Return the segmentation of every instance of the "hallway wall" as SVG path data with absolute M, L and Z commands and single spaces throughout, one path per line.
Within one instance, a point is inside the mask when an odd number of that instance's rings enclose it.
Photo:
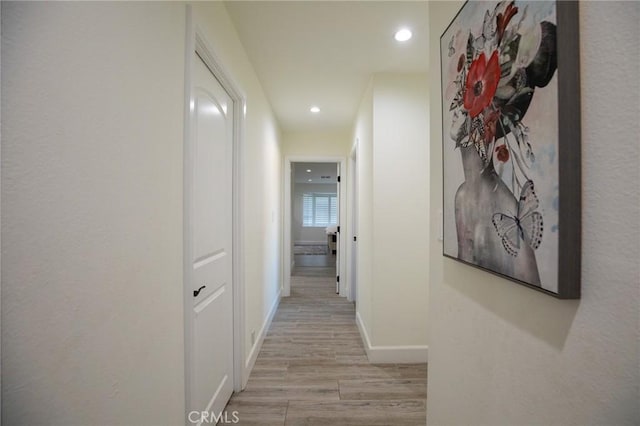
M 428 200 L 429 176 L 428 146 L 429 142 L 428 99 L 428 79 L 426 73 L 410 74 L 378 74 L 374 75 L 373 166 L 373 262 L 374 292 L 373 309 L 375 313 L 372 323 L 372 344 L 378 346 L 421 346 L 426 348 L 427 340 L 428 266 L 428 233 L 429 229 Z
M 351 134 L 347 131 L 321 131 L 308 133 L 302 132 L 284 132 L 282 139 L 282 150 L 284 156 L 294 156 L 299 157 L 303 156 L 326 157 L 346 157 L 350 154 L 350 150 L 352 145 Z
M 182 252 L 182 165 L 185 8 L 177 4 L 110 3 L 15 3 L 2 3 L 2 119 L 2 349 L 3 378 L 2 383 L 2 424 L 180 424 L 183 420 L 184 398 Z
M 184 3 L 43 3 L 2 3 L 2 412 L 2 424 L 142 424 L 175 425 L 184 423 L 184 342 L 182 260 L 182 232 L 184 71 L 186 22 Z M 196 18 L 216 52 L 247 96 L 244 197 L 246 310 L 246 359 L 251 352 L 250 330 L 261 330 L 269 311 L 277 302 L 281 279 L 281 165 L 280 134 L 269 105 L 221 2 L 195 5 Z
M 557 425 L 631 425 L 640 423 L 640 372 L 639 363 L 640 267 L 637 260 L 640 242 L 640 197 L 637 187 L 640 176 L 640 147 L 638 143 L 640 107 L 638 79 L 628 77 L 636 74 L 640 56 L 640 4 L 632 2 L 580 2 L 582 137 L 582 222 L 582 299 L 573 301 L 560 300 L 442 257 L 442 245 L 435 238 L 439 224 L 434 221 L 432 227 L 430 272 L 428 423 L 436 425 L 486 424 L 495 425 L 532 424 Z M 430 2 L 431 76 L 431 141 L 431 213 L 434 217 L 442 206 L 442 166 L 439 37 L 458 10 L 462 2 Z
M 425 361 L 427 354 L 427 331 L 428 267 L 428 190 L 429 185 L 428 160 L 428 90 L 426 73 L 406 74 L 379 73 L 373 76 L 371 89 L 365 93 L 354 135 L 360 140 L 358 156 L 361 178 L 358 245 L 359 249 L 358 289 L 361 297 L 358 309 L 360 326 L 365 337 L 369 358 L 375 361 Z

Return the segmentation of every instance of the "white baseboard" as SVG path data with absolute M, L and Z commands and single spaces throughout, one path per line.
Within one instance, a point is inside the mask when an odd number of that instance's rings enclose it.
M 261 328 L 247 359 L 245 364 L 244 375 L 242 383 L 242 388 L 244 389 L 246 385 L 259 353 L 274 316 L 277 311 L 281 297 L 281 289 L 280 289 L 272 306 Z
M 424 363 L 428 361 L 428 346 L 424 345 L 396 346 L 372 346 L 368 333 L 360 315 L 358 311 L 356 314 L 356 321 L 363 343 L 368 358 L 371 363 Z

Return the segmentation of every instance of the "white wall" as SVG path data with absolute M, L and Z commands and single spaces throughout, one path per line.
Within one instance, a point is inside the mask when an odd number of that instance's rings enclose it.
M 406 361 L 426 361 L 428 277 L 428 189 L 429 185 L 428 136 L 428 101 L 427 74 L 376 74 L 363 98 L 354 133 L 359 142 L 358 151 L 359 182 L 358 289 L 358 319 L 370 360 L 395 362 Z
M 77 3 L 2 3 L 2 304 L 3 424 L 144 424 L 175 425 L 184 423 L 184 367 L 182 255 L 182 169 L 185 39 L 185 3 Z M 244 223 L 247 341 L 253 328 L 259 330 L 277 299 L 281 278 L 281 155 L 278 130 L 270 108 L 221 2 L 195 5 L 196 19 L 215 51 L 247 96 L 246 140 L 243 159 L 247 171 L 244 183 Z
M 282 154 L 280 144 L 280 132 L 267 99 L 230 19 L 223 2 L 197 2 L 193 5 L 197 24 L 202 28 L 216 53 L 247 97 L 246 130 L 245 134 L 243 186 L 244 196 L 244 239 L 245 261 L 244 275 L 246 300 L 245 307 L 245 359 L 250 366 L 251 357 L 257 356 L 259 340 L 252 344 L 250 335 L 255 331 L 257 336 L 265 327 L 265 321 L 279 299 L 282 282 Z
M 373 306 L 374 315 L 371 334 L 372 344 L 382 346 L 410 346 L 427 344 L 428 246 L 429 217 L 428 213 L 429 163 L 428 150 L 429 142 L 428 83 L 427 74 L 375 74 L 374 79 L 373 108 L 373 288 L 374 295 Z
M 297 133 L 283 133 L 282 142 L 283 156 L 295 156 L 299 157 L 303 156 L 326 157 L 347 157 L 350 153 L 352 143 L 351 134 L 347 131 L 329 131 L 325 132 Z
M 315 184 L 295 183 L 292 198 L 292 240 L 296 243 L 308 243 L 313 242 L 326 245 L 327 241 L 326 227 L 303 227 L 303 197 L 304 193 L 312 192 L 330 194 L 336 194 L 336 184 Z
M 432 223 L 430 269 L 428 423 L 435 425 L 489 424 L 592 425 L 630 425 L 640 423 L 639 312 L 640 301 L 638 252 L 640 243 L 640 200 L 637 186 L 640 176 L 638 79 L 628 77 L 638 73 L 640 4 L 632 2 L 580 2 L 583 187 L 582 299 L 575 301 L 563 301 L 441 257 L 442 244 L 435 240 L 438 224 Z M 433 217 L 442 204 L 441 127 L 439 52 L 439 37 L 458 10 L 460 3 L 434 2 L 429 4 L 431 49 L 431 141 L 431 213 Z
M 183 422 L 184 396 L 182 254 L 182 163 L 185 8 L 180 4 L 104 3 L 3 3 L 2 90 L 3 131 L 2 138 L 2 356 L 3 370 L 2 395 L 4 424 L 179 424 Z

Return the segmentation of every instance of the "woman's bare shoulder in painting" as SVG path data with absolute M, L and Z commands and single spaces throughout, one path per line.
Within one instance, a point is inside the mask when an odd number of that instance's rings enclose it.
M 518 209 L 518 201 L 493 169 L 480 169 L 473 166 L 466 170 L 469 176 L 459 187 L 455 196 L 455 215 L 458 243 L 458 258 L 469 263 L 493 270 L 531 284 L 539 285 L 540 280 L 534 251 L 523 240 L 520 244 L 518 252 L 514 255 L 505 250 L 503 238 L 497 233 L 492 221 L 493 215 L 497 212 L 504 212 L 516 217 Z M 467 165 L 474 162 L 477 156 L 473 147 L 460 149 Z

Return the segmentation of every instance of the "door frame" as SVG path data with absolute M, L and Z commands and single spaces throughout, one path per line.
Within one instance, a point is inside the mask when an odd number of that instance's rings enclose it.
M 233 384 L 234 392 L 240 392 L 246 384 L 247 380 L 244 362 L 244 347 L 245 327 L 244 302 L 245 298 L 243 241 L 244 229 L 242 222 L 244 208 L 243 197 L 243 158 L 246 105 L 246 94 L 234 80 L 207 39 L 204 32 L 194 21 L 192 7 L 186 4 L 186 38 L 185 61 L 183 165 L 183 276 L 184 338 L 185 409 L 187 413 L 192 407 L 192 364 L 193 320 L 191 274 L 191 249 L 188 238 L 192 224 L 189 215 L 192 189 L 190 183 L 190 159 L 189 146 L 191 135 L 192 116 L 190 104 L 194 65 L 193 60 L 194 52 L 200 57 L 231 98 L 234 110 L 233 125 L 232 203 L 232 269 L 233 351 Z M 185 418 L 185 424 L 190 424 Z
M 358 156 L 359 138 L 356 138 L 352 147 L 349 159 L 349 196 L 348 201 L 349 221 L 347 249 L 347 256 L 349 260 L 348 267 L 349 272 L 348 284 L 349 282 L 347 300 L 357 304 L 358 270 L 358 252 L 357 241 L 353 240 L 358 236 L 358 196 L 359 190 L 358 185 L 359 181 L 358 174 Z
M 339 205 L 340 211 L 339 223 L 341 227 L 341 231 L 339 234 L 339 248 L 341 255 L 339 261 L 339 272 L 340 278 L 339 295 L 343 297 L 347 295 L 348 283 L 349 279 L 346 266 L 347 253 L 345 249 L 346 247 L 347 223 L 347 201 L 348 184 L 346 162 L 346 157 L 314 156 L 285 156 L 283 169 L 284 173 L 284 186 L 283 190 L 284 198 L 283 217 L 284 215 L 283 236 L 283 284 L 282 293 L 283 297 L 289 297 L 291 292 L 292 246 L 291 228 L 292 224 L 291 212 L 292 202 L 291 186 L 292 182 L 291 177 L 292 163 L 304 162 L 317 163 L 336 163 L 340 164 L 341 183 Z

